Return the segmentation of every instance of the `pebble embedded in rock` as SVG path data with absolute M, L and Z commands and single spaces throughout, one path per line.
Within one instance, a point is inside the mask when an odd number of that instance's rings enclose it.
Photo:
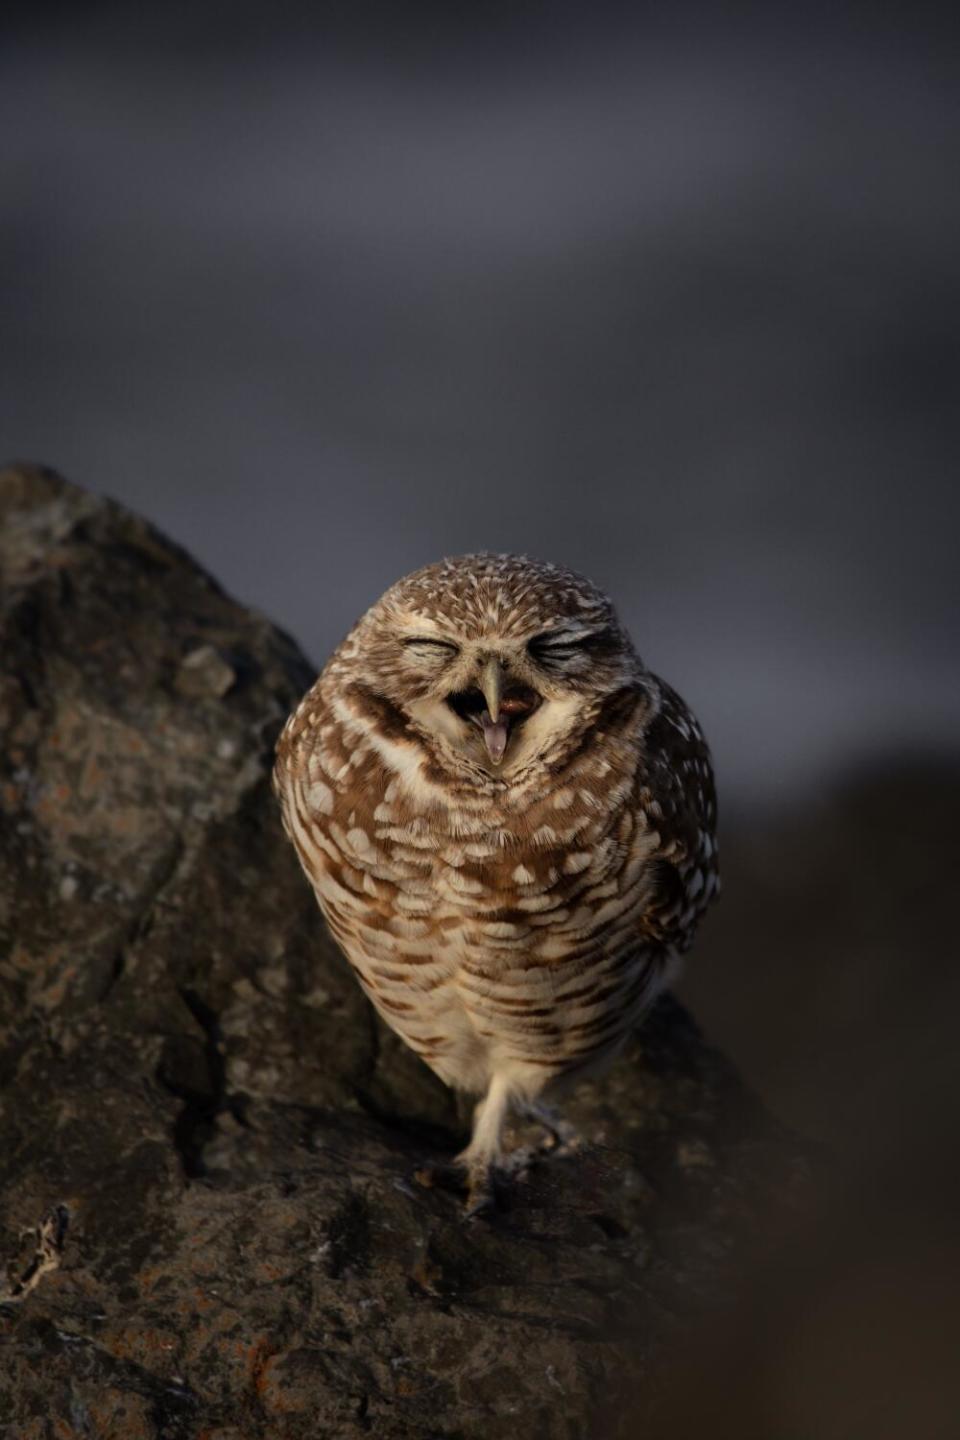
M 221 698 L 232 688 L 237 678 L 235 670 L 213 645 L 203 645 L 191 651 L 183 660 L 176 675 L 176 688 L 181 694 L 198 698 Z

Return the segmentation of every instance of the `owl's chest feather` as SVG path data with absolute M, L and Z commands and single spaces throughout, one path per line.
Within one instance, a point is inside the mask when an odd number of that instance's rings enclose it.
M 485 796 L 446 804 L 427 796 L 360 756 L 330 792 L 330 802 L 312 818 L 322 844 L 311 873 L 324 910 L 344 948 L 378 954 L 457 953 L 476 966 L 511 964 L 522 950 L 525 964 L 554 963 L 594 940 L 605 948 L 623 939 L 617 922 L 635 915 L 656 837 L 629 801 L 631 787 L 612 775 L 598 798 L 585 776 L 572 773 L 525 805 L 491 804 Z
M 319 685 L 294 718 L 280 746 L 277 777 L 286 823 L 329 925 L 373 1003 L 387 1022 L 448 1081 L 482 1091 L 492 1071 L 507 1063 L 533 1092 L 545 1077 L 615 1045 L 663 984 L 668 956 L 692 931 L 692 917 L 706 902 L 713 873 L 712 817 L 698 808 L 708 778 L 697 756 L 674 763 L 672 728 L 658 746 L 632 727 L 628 709 L 621 725 L 592 735 L 568 764 L 541 764 L 534 774 L 507 784 L 467 783 L 439 774 L 415 740 L 366 728 L 358 715 L 341 723 Z M 686 721 L 685 745 L 700 744 Z

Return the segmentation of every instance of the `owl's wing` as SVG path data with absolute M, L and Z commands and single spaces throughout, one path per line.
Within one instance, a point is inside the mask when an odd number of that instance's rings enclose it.
M 644 915 L 643 928 L 650 938 L 669 948 L 681 951 L 689 946 L 700 917 L 720 890 L 716 835 L 717 806 L 710 755 L 699 724 L 681 697 L 665 682 L 658 680 L 662 698 L 661 710 L 645 732 L 644 761 L 638 779 L 638 805 L 647 815 L 649 826 L 660 834 L 660 845 L 655 855 L 656 877 L 652 899 Z
M 327 733 L 323 724 L 329 717 L 326 705 L 324 679 L 322 674 L 288 718 L 276 744 L 275 761 L 272 777 L 273 788 L 280 802 L 284 826 L 289 836 L 296 843 L 291 813 L 294 791 L 298 787 L 309 787 L 311 780 L 320 777 L 322 773 L 317 767 L 319 736 Z

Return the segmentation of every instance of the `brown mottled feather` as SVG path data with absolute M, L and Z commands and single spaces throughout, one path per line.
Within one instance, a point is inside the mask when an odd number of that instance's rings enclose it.
M 275 780 L 286 827 L 334 935 L 383 1018 L 449 1083 L 487 1096 L 487 1110 L 535 1101 L 546 1085 L 590 1061 L 612 1054 L 664 984 L 718 886 L 715 800 L 709 755 L 697 722 L 678 694 L 643 667 L 606 597 L 577 575 L 519 557 L 473 556 L 432 566 L 398 583 L 358 622 L 289 721 L 278 746 Z M 540 704 L 513 728 L 502 767 L 489 764 L 478 727 L 454 714 L 451 697 L 468 691 L 493 655 L 518 693 L 535 694 Z M 491 1142 L 476 1132 L 472 1152 L 495 1156 L 500 1128 Z

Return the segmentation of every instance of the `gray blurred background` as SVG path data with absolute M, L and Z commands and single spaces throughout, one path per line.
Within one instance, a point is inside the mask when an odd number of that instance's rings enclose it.
M 788 19 L 764 7 L 481 6 L 264 5 L 16 6 L 8 10 L 0 53 L 0 451 L 45 462 L 149 515 L 239 596 L 290 629 L 318 665 L 359 613 L 395 578 L 429 559 L 478 548 L 523 550 L 582 569 L 612 592 L 642 652 L 697 708 L 716 752 L 727 898 L 705 927 L 681 995 L 783 1119 L 829 1144 L 843 1182 L 834 1232 L 939 1235 L 946 1202 L 921 1226 L 914 1187 L 879 1209 L 907 1176 L 936 1198 L 953 1179 L 959 994 L 953 925 L 960 795 L 956 447 L 960 367 L 960 111 L 957 34 L 944 10 L 805 6 Z M 860 1434 L 808 1419 L 796 1435 Z M 874 1230 L 852 1222 L 861 1204 L 877 1211 Z M 911 1284 L 927 1261 L 907 1252 Z

